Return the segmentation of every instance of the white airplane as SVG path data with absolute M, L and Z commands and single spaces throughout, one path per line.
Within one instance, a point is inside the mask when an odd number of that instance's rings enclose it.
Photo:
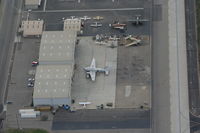
M 102 26 L 102 24 L 97 22 L 92 23 L 90 26 L 93 27 L 97 28 Z
M 86 20 L 90 20 L 91 18 L 92 17 L 85 16 L 84 17 L 80 17 L 80 19 L 86 21 Z
M 142 15 L 135 15 L 135 19 L 128 20 L 128 21 L 133 23 L 135 25 L 142 25 L 144 21 L 145 22 L 150 21 L 146 19 L 142 19 L 141 16 Z
M 88 105 L 92 103 L 91 102 L 79 102 L 80 105 L 84 105 L 83 106 L 85 109 L 87 104 Z
M 71 19 L 76 19 L 76 17 L 75 16 L 71 16 L 70 15 Z
M 87 75 L 86 76 L 88 79 L 90 77 L 92 81 L 95 81 L 96 77 L 96 72 L 104 72 L 106 76 L 107 75 L 109 74 L 109 70 L 105 68 L 106 69 L 102 68 L 96 68 L 96 65 L 95 58 L 93 58 L 90 66 L 89 67 L 85 67 L 84 70 L 85 70 Z

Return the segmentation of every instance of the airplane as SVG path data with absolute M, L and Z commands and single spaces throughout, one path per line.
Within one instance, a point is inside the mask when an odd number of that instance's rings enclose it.
M 85 67 L 84 69 L 86 72 L 86 77 L 89 78 L 90 77 L 92 81 L 95 81 L 96 77 L 96 72 L 104 72 L 106 76 L 107 75 L 109 74 L 109 70 L 105 68 L 106 69 L 102 68 L 97 68 L 96 65 L 95 58 L 93 58 L 90 66 L 89 67 Z
M 86 108 L 86 104 L 87 105 L 91 104 L 91 102 L 79 102 L 79 105 L 83 105 L 83 108 Z
M 70 16 L 72 20 L 73 19 L 78 19 L 74 16 Z
M 126 24 L 122 24 L 118 22 L 117 23 L 109 24 L 109 27 L 116 29 L 124 30 L 126 26 Z
M 110 40 L 115 40 L 113 41 L 118 40 L 121 38 L 118 38 L 115 34 L 114 37 L 110 36 L 109 39 Z
M 92 23 L 90 26 L 93 27 L 97 28 L 102 26 L 102 24 L 97 22 Z
M 131 19 L 127 21 L 131 22 L 135 25 L 142 25 L 144 21 L 145 22 L 150 21 L 146 19 L 142 19 L 141 16 L 142 15 L 135 15 L 135 19 Z
M 127 40 L 129 39 L 133 42 L 129 42 L 131 43 L 125 45 L 125 47 L 129 47 L 129 46 L 141 44 L 141 40 L 131 36 L 131 35 L 124 38 Z
M 92 17 L 85 16 L 84 17 L 80 17 L 80 19 L 86 21 L 86 20 L 90 20 L 91 18 Z
M 103 20 L 104 18 L 100 16 L 96 16 L 92 18 L 95 20 Z

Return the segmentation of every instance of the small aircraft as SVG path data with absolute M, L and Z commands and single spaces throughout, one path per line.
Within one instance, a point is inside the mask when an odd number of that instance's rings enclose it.
M 86 72 L 86 77 L 89 78 L 90 77 L 92 81 L 95 81 L 96 77 L 96 72 L 104 72 L 106 76 L 107 75 L 109 74 L 109 70 L 107 68 L 103 69 L 105 68 L 97 68 L 96 65 L 95 58 L 93 58 L 90 66 L 89 67 L 85 67 L 84 69 Z
M 128 40 L 128 39 L 132 41 L 132 42 L 129 43 L 125 45 L 125 47 L 134 46 L 132 45 L 138 46 L 136 45 L 141 44 L 141 40 L 135 37 L 132 37 L 131 35 L 124 38 L 127 40 Z
M 96 16 L 92 18 L 95 20 L 103 20 L 104 18 L 100 16 Z
M 78 19 L 74 16 L 70 16 L 72 20 L 73 19 Z
M 115 40 L 113 41 L 118 40 L 121 38 L 118 38 L 115 34 L 112 38 L 112 36 L 109 37 L 109 40 Z
M 87 104 L 88 105 L 92 103 L 91 102 L 79 102 L 80 105 L 84 105 L 83 106 L 85 109 Z
M 145 22 L 150 21 L 146 19 L 142 19 L 141 16 L 142 15 L 135 15 L 135 19 L 131 19 L 127 21 L 131 22 L 135 25 L 142 25 L 144 21 Z
M 86 21 L 86 20 L 90 20 L 91 18 L 92 17 L 84 16 L 82 17 L 80 17 L 80 19 Z
M 126 28 L 126 24 L 122 24 L 118 22 L 117 23 L 109 24 L 109 27 L 116 29 L 124 30 Z
M 99 28 L 97 27 L 102 27 L 102 24 L 97 22 L 92 23 L 90 26 L 92 27 Z

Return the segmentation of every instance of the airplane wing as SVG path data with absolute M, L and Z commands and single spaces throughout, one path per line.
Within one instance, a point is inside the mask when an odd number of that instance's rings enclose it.
M 128 20 L 130 22 L 135 22 L 139 21 L 140 22 L 145 22 L 150 20 L 144 19 L 138 19 L 140 20 L 134 19 Z
M 96 77 L 96 72 L 92 71 L 89 72 L 92 82 L 93 81 L 95 81 Z
M 150 21 L 146 19 L 145 19 L 141 19 L 138 21 L 143 22 Z
M 96 68 L 96 66 L 95 59 L 93 57 L 90 67 L 92 68 Z
M 139 20 L 135 19 L 132 19 L 127 21 L 131 22 L 137 22 Z

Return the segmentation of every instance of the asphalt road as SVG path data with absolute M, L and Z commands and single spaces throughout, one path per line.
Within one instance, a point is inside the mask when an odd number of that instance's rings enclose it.
M 153 133 L 162 133 L 160 132 L 166 133 L 170 133 L 170 110 L 169 105 L 170 107 L 170 103 L 169 96 L 170 98 L 169 89 L 169 50 L 168 45 L 169 47 L 168 34 L 168 5 L 168 1 L 154 0 L 154 7 L 153 18 L 154 16 L 153 24 L 152 33 L 153 31 L 152 46 L 152 81 L 153 79 L 152 88 L 152 121 Z M 159 16 L 159 19 L 157 19 L 157 16 Z M 161 8 L 156 8 L 159 7 Z
M 196 116 L 200 114 L 200 110 L 199 109 L 200 105 L 199 98 L 199 78 L 198 71 L 199 73 L 198 62 L 198 48 L 197 37 L 196 32 L 197 34 L 196 28 L 197 30 L 196 23 L 196 4 L 195 0 L 185 0 L 186 6 L 185 4 L 186 16 L 186 34 L 187 48 L 187 52 L 188 70 L 188 83 L 189 95 L 189 99 L 190 111 L 194 113 L 195 115 L 191 114 L 190 115 L 190 121 L 191 133 L 195 131 L 196 131 L 200 130 L 200 118 Z
M 149 114 L 150 112 L 147 110 L 141 111 L 143 110 L 127 109 L 118 109 L 98 110 L 78 110 L 77 112 L 73 113 L 67 112 L 66 110 L 60 109 L 56 114 L 53 121 L 52 129 L 55 130 L 70 130 L 89 129 L 113 129 L 132 128 L 149 128 L 150 123 Z
M 18 11 L 19 5 L 20 7 L 21 0 L 14 0 L 16 1 L 10 0 L 6 0 L 4 3 L 4 12 L 2 20 L 3 20 L 2 23 L 0 31 L 0 78 L 1 76 L 0 85 L 0 89 L 1 87 L 0 94 L 0 104 L 2 105 L 4 101 L 4 94 L 6 90 L 4 89 L 6 89 L 9 70 L 9 63 L 11 58 L 11 54 L 13 45 L 14 35 L 15 37 L 16 28 L 18 13 L 19 13 Z M 0 113 L 2 110 L 2 108 L 0 108 Z
M 145 7 L 145 5 L 149 5 L 146 3 L 150 3 L 150 1 L 144 0 L 139 0 L 135 1 L 131 0 L 114 0 L 114 2 L 111 1 L 113 0 L 80 0 L 80 3 L 78 3 L 78 0 L 71 1 L 67 0 L 47 0 L 46 9 L 48 10 L 52 10 L 73 9 L 90 9 L 88 8 L 96 9 L 100 9 L 107 8 L 105 9 L 116 8 L 127 8 L 132 7 L 130 8 L 137 7 Z
M 187 39 L 186 37 L 187 43 L 187 52 L 188 70 L 188 77 L 189 95 L 190 110 L 195 113 L 198 114 L 200 114 L 200 109 L 199 111 L 200 104 L 199 89 L 198 64 L 198 52 L 197 43 L 196 28 L 197 30 L 196 23 L 196 6 L 195 0 L 185 0 L 186 6 L 186 31 Z

